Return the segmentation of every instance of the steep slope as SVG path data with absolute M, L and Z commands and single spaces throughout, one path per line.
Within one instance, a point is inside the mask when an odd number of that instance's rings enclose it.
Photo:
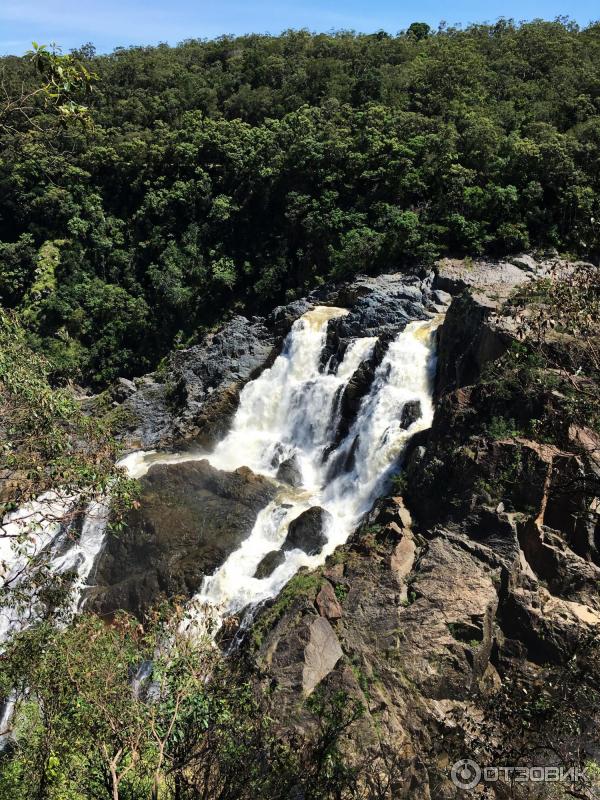
M 398 496 L 382 499 L 347 545 L 337 550 L 319 573 L 301 576 L 258 619 L 246 652 L 260 679 L 273 685 L 281 719 L 302 727 L 313 723 L 301 701 L 319 683 L 326 694 L 341 691 L 363 704 L 366 712 L 346 743 L 370 797 L 463 797 L 466 789 L 450 781 L 450 766 L 459 759 L 472 758 L 481 766 L 524 765 L 583 766 L 600 753 L 600 673 L 597 638 L 600 629 L 598 479 L 600 475 L 600 442 L 597 429 L 597 382 L 586 407 L 574 406 L 566 386 L 597 379 L 597 316 L 580 329 L 579 342 L 570 337 L 566 318 L 541 340 L 537 323 L 553 314 L 552 302 L 582 281 L 584 302 L 597 303 L 597 279 L 586 265 L 535 262 L 528 257 L 513 264 L 446 262 L 438 265 L 436 285 L 455 294 L 439 337 L 436 411 L 431 429 L 413 438 L 404 476 L 397 483 Z M 542 786 L 540 797 L 564 788 L 588 797 L 590 776 L 576 784 Z M 509 796 L 507 783 L 492 782 L 471 788 L 483 796 Z M 512 786 L 513 796 L 528 796 L 531 786 Z

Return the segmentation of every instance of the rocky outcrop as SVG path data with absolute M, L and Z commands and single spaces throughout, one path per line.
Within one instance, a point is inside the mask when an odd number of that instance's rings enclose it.
M 277 674 L 278 685 L 285 693 L 287 698 L 307 698 L 314 690 L 334 669 L 344 655 L 338 638 L 331 624 L 326 618 L 307 608 L 305 613 L 291 627 L 287 616 L 276 627 L 261 650 L 260 661 L 263 669 L 271 670 Z M 293 606 L 298 610 L 298 604 Z
M 439 334 L 438 355 L 438 364 L 436 376 L 436 393 L 438 397 L 449 390 L 463 387 L 474 383 L 487 363 L 499 357 L 507 348 L 514 337 L 514 333 L 504 321 L 500 321 L 497 315 L 498 301 L 491 299 L 486 295 L 466 293 L 458 297 L 451 305 Z
M 328 581 L 323 581 L 321 588 L 318 593 L 315 600 L 315 604 L 320 614 L 330 620 L 339 620 L 343 615 L 342 608 L 337 598 L 331 583 Z
M 188 597 L 197 592 L 205 575 L 211 574 L 250 533 L 258 513 L 275 495 L 275 484 L 243 467 L 231 473 L 215 470 L 206 460 L 153 466 L 141 480 L 141 494 L 138 507 L 128 513 L 123 530 L 118 533 L 110 533 L 104 550 L 99 559 L 93 580 L 95 585 L 89 592 L 88 605 L 103 614 L 110 614 L 119 609 L 131 611 L 139 616 L 162 599 L 179 596 Z
M 190 440 L 203 447 L 210 447 L 223 436 L 237 407 L 239 392 L 245 383 L 255 377 L 276 358 L 281 338 L 259 318 L 249 320 L 241 316 L 236 316 L 216 332 L 207 334 L 201 343 L 185 350 L 174 351 L 159 375 L 147 376 L 136 381 L 136 391 L 129 394 L 123 401 L 122 410 L 129 424 L 125 434 L 126 441 L 133 447 L 147 448 L 177 444 Z
M 394 336 L 410 322 L 417 319 L 427 319 L 430 315 L 426 308 L 427 299 L 422 282 L 419 278 L 398 274 L 359 278 L 338 293 L 342 305 L 351 307 L 350 313 L 333 323 L 341 339 L 359 336 Z
M 553 395 L 542 388 L 523 396 L 509 386 L 499 392 L 485 373 L 516 341 L 516 325 L 503 303 L 512 290 L 547 272 L 547 265 L 526 256 L 506 262 L 444 262 L 439 266 L 429 302 L 446 300 L 445 291 L 454 296 L 440 335 L 435 415 L 432 428 L 414 438 L 407 454 L 404 497 L 381 498 L 349 543 L 335 552 L 292 602 L 288 594 L 274 625 L 263 631 L 260 645 L 247 649 L 276 697 L 276 704 L 287 726 L 309 725 L 298 697 L 307 691 L 302 679 L 311 625 L 317 616 L 328 622 L 327 637 L 332 654 L 323 668 L 314 671 L 324 692 L 342 692 L 363 704 L 366 717 L 346 743 L 349 760 L 381 764 L 382 741 L 385 745 L 384 770 L 397 799 L 461 798 L 467 795 L 449 780 L 452 762 L 470 756 L 480 764 L 552 764 L 598 758 L 600 751 L 600 662 L 597 641 L 600 624 L 599 578 L 600 506 L 593 492 L 600 472 L 598 435 L 590 427 L 569 425 L 553 443 L 538 440 L 522 426 L 553 409 Z M 478 788 L 480 797 L 525 797 L 518 787 L 497 783 Z M 586 787 L 577 787 L 575 796 L 588 797 Z M 343 651 L 331 665 L 337 653 L 332 634 Z
M 289 524 L 287 536 L 282 546 L 283 551 L 297 548 L 303 550 L 309 555 L 313 555 L 319 553 L 328 540 L 325 531 L 327 525 L 331 519 L 331 515 L 320 507 L 314 506 L 303 512 Z
M 405 403 L 402 408 L 400 415 L 400 428 L 407 429 L 422 416 L 422 408 L 419 400 L 412 400 Z
M 391 274 L 374 277 L 360 276 L 350 284 L 332 289 L 326 295 L 327 303 L 349 308 L 351 313 L 330 321 L 328 328 L 327 345 L 322 355 L 323 365 L 328 364 L 333 371 L 342 359 L 349 342 L 356 337 L 377 337 L 382 347 L 372 360 L 375 366 L 379 363 L 390 340 L 403 330 L 410 321 L 428 319 L 441 308 L 436 302 L 431 290 L 431 276 L 424 279 L 416 276 L 397 274 Z
M 272 550 L 263 557 L 259 563 L 254 574 L 254 578 L 261 580 L 270 576 L 278 566 L 280 566 L 285 560 L 285 553 L 281 550 Z
M 276 479 L 293 487 L 299 487 L 302 483 L 302 473 L 296 456 L 292 456 L 291 458 L 286 459 L 279 464 L 276 475 Z

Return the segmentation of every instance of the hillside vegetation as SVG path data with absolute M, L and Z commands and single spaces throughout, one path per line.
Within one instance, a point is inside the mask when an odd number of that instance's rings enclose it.
M 397 36 L 344 32 L 328 35 L 293 30 L 277 37 L 252 35 L 121 50 L 99 57 L 88 44 L 73 55 L 87 68 L 85 86 L 93 89 L 77 100 L 90 107 L 80 124 L 46 127 L 47 106 L 34 100 L 31 117 L 0 125 L 0 301 L 19 310 L 32 346 L 50 358 L 53 381 L 71 379 L 100 388 L 119 375 L 139 375 L 156 365 L 165 352 L 218 322 L 231 310 L 257 311 L 295 297 L 319 282 L 370 272 L 426 265 L 442 254 L 506 254 L 527 249 L 552 248 L 573 255 L 597 257 L 600 244 L 600 23 L 581 29 L 565 20 L 518 25 L 504 20 L 494 24 L 432 30 L 418 23 Z M 4 85 L 11 94 L 38 81 L 30 59 L 8 58 L 0 61 Z

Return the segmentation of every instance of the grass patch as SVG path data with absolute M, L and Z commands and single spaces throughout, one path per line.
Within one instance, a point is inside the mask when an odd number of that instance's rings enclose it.
M 314 600 L 322 579 L 321 569 L 314 572 L 300 572 L 289 581 L 271 605 L 262 613 L 252 629 L 251 641 L 255 648 L 259 648 L 264 640 L 265 635 L 274 627 L 284 614 L 292 605 L 296 599 L 302 596 Z

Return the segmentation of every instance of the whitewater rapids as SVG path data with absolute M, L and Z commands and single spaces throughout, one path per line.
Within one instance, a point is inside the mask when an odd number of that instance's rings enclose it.
M 153 451 L 132 453 L 119 462 L 132 477 L 142 477 L 154 463 L 167 464 L 207 458 L 215 468 L 231 471 L 243 465 L 276 481 L 279 464 L 293 457 L 302 478 L 297 489 L 280 482 L 276 498 L 259 513 L 250 535 L 211 576 L 207 576 L 189 606 L 191 626 L 205 629 L 207 620 L 218 626 L 222 620 L 275 596 L 301 567 L 316 568 L 339 545 L 344 543 L 398 468 L 403 450 L 411 436 L 432 424 L 432 381 L 435 369 L 434 333 L 442 318 L 409 323 L 403 332 L 391 341 L 347 435 L 340 442 L 336 436 L 340 420 L 340 402 L 343 391 L 361 363 L 371 358 L 378 339 L 372 336 L 351 340 L 339 365 L 322 364 L 329 320 L 349 314 L 346 309 L 318 306 L 296 320 L 274 364 L 245 386 L 230 430 L 212 452 L 158 453 Z M 93 568 L 104 544 L 109 513 L 108 504 L 92 503 L 88 509 L 79 538 L 74 543 L 69 537 L 67 519 L 77 506 L 78 498 L 47 494 L 3 520 L 4 537 L 0 539 L 0 587 L 18 584 L 30 559 L 44 553 L 53 572 L 73 572 L 76 578 L 72 595 L 72 612 L 77 611 L 83 587 L 90 584 Z M 325 547 L 315 556 L 298 549 L 284 551 L 284 561 L 265 579 L 254 578 L 257 567 L 266 554 L 282 547 L 290 522 L 315 505 L 329 512 Z M 33 595 L 28 608 L 0 607 L 0 641 L 36 619 L 36 600 Z M 401 424 L 402 409 L 410 401 L 418 401 L 421 415 L 406 429 Z
M 441 319 L 412 322 L 390 343 L 347 436 L 335 447 L 341 393 L 362 361 L 370 358 L 377 341 L 375 337 L 357 338 L 350 343 L 339 366 L 331 373 L 322 364 L 329 320 L 349 313 L 343 308 L 317 307 L 296 320 L 274 365 L 245 386 L 229 433 L 212 452 L 163 455 L 152 452 L 132 454 L 123 461 L 132 476 L 141 477 L 153 463 L 170 463 L 207 458 L 214 467 L 229 471 L 245 465 L 255 472 L 275 479 L 279 465 L 293 456 L 301 472 L 301 486 L 296 488 L 281 484 L 276 498 L 260 512 L 250 535 L 203 584 L 190 605 L 192 624 L 201 627 L 208 616 L 218 621 L 275 596 L 301 567 L 318 567 L 335 548 L 344 543 L 387 484 L 409 439 L 417 432 L 430 426 L 433 418 L 432 382 L 435 371 L 435 331 Z M 254 578 L 257 567 L 266 554 L 282 547 L 290 522 L 312 506 L 319 506 L 331 514 L 325 534 L 327 542 L 319 554 L 310 556 L 298 548 L 284 552 L 285 559 L 268 578 Z M 420 403 L 420 416 L 406 429 L 401 426 L 402 408 L 411 400 Z

